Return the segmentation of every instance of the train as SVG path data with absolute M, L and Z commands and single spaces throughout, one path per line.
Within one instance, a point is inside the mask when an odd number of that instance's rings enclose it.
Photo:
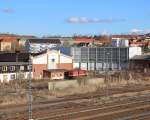
M 74 70 L 70 70 L 66 72 L 65 73 L 65 77 L 68 78 L 74 78 L 87 76 L 88 74 L 87 70 L 77 69 L 72 69 Z

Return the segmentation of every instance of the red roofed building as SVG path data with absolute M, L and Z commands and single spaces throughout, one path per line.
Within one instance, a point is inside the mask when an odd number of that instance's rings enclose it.
M 96 40 L 94 38 L 86 37 L 78 37 L 74 38 L 75 41 L 74 42 L 75 44 L 86 43 L 92 43 Z
M 10 51 L 15 50 L 18 46 L 19 48 L 19 39 L 22 38 L 31 38 L 34 36 L 30 36 L 22 35 L 24 36 L 19 35 L 9 34 L 0 34 L 0 51 Z
M 141 36 L 139 35 L 112 35 L 111 37 L 115 39 L 115 38 L 126 39 L 137 39 Z

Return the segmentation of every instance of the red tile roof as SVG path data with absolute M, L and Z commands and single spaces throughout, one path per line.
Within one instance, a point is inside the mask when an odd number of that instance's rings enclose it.
M 112 35 L 112 38 L 117 38 L 130 39 L 136 39 L 141 36 L 139 35 Z
M 90 43 L 95 41 L 95 39 L 94 38 L 82 37 L 79 37 L 75 38 L 75 43 Z

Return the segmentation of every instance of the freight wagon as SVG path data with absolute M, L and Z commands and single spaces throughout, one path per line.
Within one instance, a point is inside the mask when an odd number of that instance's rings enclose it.
M 88 74 L 86 70 L 77 69 L 73 69 L 75 70 L 72 70 L 65 72 L 65 77 L 68 78 L 74 78 L 78 77 L 87 76 Z

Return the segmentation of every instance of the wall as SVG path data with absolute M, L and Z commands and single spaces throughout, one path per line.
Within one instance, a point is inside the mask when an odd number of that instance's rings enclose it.
M 73 69 L 73 65 L 72 62 L 72 60 L 73 62 L 72 57 L 61 54 L 59 51 L 49 51 L 48 54 L 48 69 L 65 69 L 69 70 Z M 53 60 L 55 61 L 52 61 Z
M 36 79 L 41 79 L 43 76 L 43 70 L 47 70 L 47 55 L 45 54 L 43 54 L 38 56 L 32 57 L 32 66 L 33 78 Z
M 140 47 L 129 47 L 129 59 L 130 59 L 137 55 L 142 55 L 142 48 Z
M 58 79 L 56 80 L 60 79 L 64 79 L 64 72 L 51 72 L 51 79 L 53 80 L 55 80 Z
M 71 63 L 61 63 L 59 64 L 58 62 L 57 67 L 59 69 L 72 70 L 73 68 L 73 64 Z
M 17 75 L 18 77 L 19 74 L 23 74 L 24 76 L 25 77 L 21 79 L 27 79 L 29 75 L 29 72 L 24 72 L 22 73 L 4 73 L 2 74 L 1 72 L 0 77 L 0 82 L 9 82 L 9 81 L 17 79 L 16 78 Z M 11 78 L 12 74 L 13 75 L 15 76 L 14 79 Z M 8 76 L 7 77 L 5 80 L 4 76 Z
M 55 51 L 49 51 L 48 54 L 48 69 L 56 69 L 58 67 L 56 65 L 59 61 L 59 55 L 58 57 L 59 52 Z
M 60 63 L 72 63 L 72 58 L 68 56 L 66 56 L 62 54 L 60 54 Z
M 112 38 L 112 46 L 115 47 L 129 47 L 129 40 L 125 39 L 117 38 Z
M 50 90 L 61 89 L 59 90 L 65 89 L 71 87 L 75 88 L 80 86 L 81 85 L 78 80 L 68 80 L 66 81 L 53 81 L 48 83 L 48 89 Z M 86 81 L 86 85 L 96 85 L 96 86 L 104 84 L 104 79 L 100 78 L 96 78 L 98 79 L 90 79 Z
M 36 56 L 32 58 L 32 64 L 47 64 L 47 55 L 45 54 L 41 54 L 43 55 Z
M 112 70 L 116 69 L 121 70 L 119 69 L 124 69 L 128 66 L 127 65 L 129 59 L 129 56 L 128 51 L 129 53 L 129 48 L 127 47 L 99 47 L 95 48 L 79 47 L 74 47 L 72 48 L 73 60 L 73 68 L 78 68 L 86 70 Z
M 11 42 L 1 42 L 1 51 L 10 50 L 11 50 Z
M 47 64 L 33 64 L 32 67 L 33 75 L 33 79 L 41 79 L 43 76 L 43 70 L 47 70 Z

